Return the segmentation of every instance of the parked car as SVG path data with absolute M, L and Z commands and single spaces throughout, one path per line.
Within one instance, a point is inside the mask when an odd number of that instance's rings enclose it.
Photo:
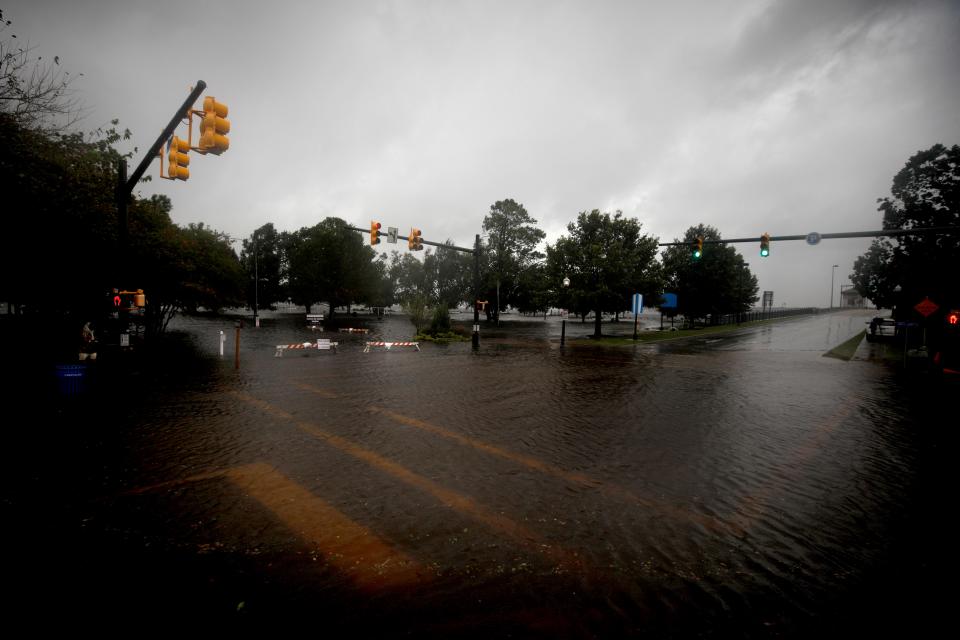
M 869 330 L 866 335 L 868 342 L 881 342 L 894 340 L 896 336 L 896 323 L 892 318 L 874 317 L 869 323 Z

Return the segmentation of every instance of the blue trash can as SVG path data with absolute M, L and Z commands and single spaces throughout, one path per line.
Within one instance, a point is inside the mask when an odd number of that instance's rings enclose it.
M 79 396 L 85 391 L 86 387 L 87 369 L 85 364 L 70 364 L 68 365 L 56 365 L 56 372 L 57 386 L 59 394 L 64 397 L 71 398 Z

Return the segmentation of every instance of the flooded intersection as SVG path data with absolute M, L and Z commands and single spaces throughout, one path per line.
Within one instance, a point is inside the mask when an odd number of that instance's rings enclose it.
M 550 322 L 486 331 L 478 353 L 468 343 L 363 353 L 365 339 L 404 340 L 402 321 L 367 322 L 371 335 L 323 334 L 341 342 L 339 351 L 274 356 L 274 345 L 314 338 L 291 318 L 278 317 L 242 331 L 241 367 L 217 356 L 214 338 L 224 321 L 184 318 L 178 325 L 196 348 L 167 361 L 167 373 L 119 382 L 141 393 L 79 420 L 56 441 L 9 493 L 19 530 L 12 535 L 25 602 L 73 607 L 93 620 L 133 611 L 144 617 L 266 621 L 308 617 L 333 634 L 375 629 L 391 636 L 560 637 L 735 635 L 751 637 L 810 635 L 832 629 L 922 628 L 941 614 L 934 562 L 947 545 L 935 526 L 946 491 L 945 434 L 933 417 L 948 403 L 936 390 L 912 384 L 881 363 L 824 359 L 817 340 L 861 329 L 858 318 L 796 320 L 790 332 L 768 327 L 718 339 L 607 348 L 572 339 L 562 350 Z

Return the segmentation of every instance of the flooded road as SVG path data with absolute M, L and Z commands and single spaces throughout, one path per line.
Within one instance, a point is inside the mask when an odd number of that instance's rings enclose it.
M 895 628 L 920 633 L 946 617 L 946 596 L 934 583 L 949 567 L 942 512 L 950 504 L 947 462 L 955 437 L 939 412 L 954 406 L 941 386 L 909 378 L 885 362 L 825 359 L 821 354 L 864 329 L 864 314 L 845 312 L 788 320 L 716 336 L 633 346 L 599 346 L 579 337 L 593 326 L 567 322 L 567 347 L 560 348 L 558 320 L 509 321 L 484 331 L 479 352 L 466 343 L 364 350 L 366 340 L 407 340 L 413 331 L 406 318 L 344 318 L 341 325 L 368 328 L 371 333 L 310 332 L 301 315 L 277 314 L 242 330 L 240 369 L 234 370 L 231 321 L 181 317 L 171 325 L 186 341 L 165 355 L 162 367 L 103 382 L 95 405 L 61 410 L 62 422 L 19 442 L 20 459 L 7 470 L 8 549 L 19 550 L 14 572 L 21 586 L 20 607 L 64 606 L 91 620 L 127 613 L 166 621 L 198 615 L 216 621 L 312 620 L 317 632 L 340 635 L 373 629 L 391 637 L 689 637 L 794 637 Z M 337 351 L 288 351 L 275 358 L 275 346 L 320 338 L 341 342 Z M 226 356 L 218 356 L 220 330 L 227 334 Z M 629 336 L 633 324 L 603 325 Z

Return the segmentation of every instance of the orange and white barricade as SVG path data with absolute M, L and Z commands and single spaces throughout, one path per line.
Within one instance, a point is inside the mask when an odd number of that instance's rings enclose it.
M 305 350 L 309 349 L 326 350 L 333 350 L 335 353 L 339 343 L 333 342 L 329 339 L 319 339 L 315 342 L 307 342 L 282 345 L 276 345 L 276 350 L 275 357 L 282 357 L 284 351 L 289 350 Z
M 418 342 L 410 342 L 406 341 L 396 342 L 373 341 L 371 342 L 367 342 L 363 352 L 370 352 L 371 348 L 376 347 L 384 347 L 386 351 L 394 347 L 413 347 L 418 351 L 420 351 Z

